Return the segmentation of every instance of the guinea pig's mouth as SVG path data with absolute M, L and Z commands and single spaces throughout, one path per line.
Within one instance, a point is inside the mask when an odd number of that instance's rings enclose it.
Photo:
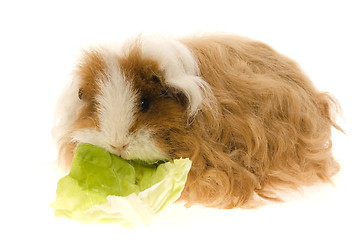
M 167 152 L 162 149 L 152 137 L 152 133 L 147 130 L 139 130 L 134 134 L 128 136 L 121 141 L 116 140 L 120 138 L 106 136 L 102 131 L 98 131 L 80 130 L 75 133 L 73 137 L 78 142 L 85 142 L 101 147 L 109 152 L 122 158 L 128 160 L 141 161 L 147 163 L 154 163 L 168 161 L 172 159 Z
M 110 143 L 110 149 L 113 154 L 118 155 L 118 156 L 123 158 L 125 159 L 126 152 L 129 146 L 129 144 L 123 144 L 119 146 L 111 145 Z
M 170 161 L 170 159 L 161 159 L 153 160 L 145 159 L 147 160 L 136 158 L 127 159 L 121 156 L 118 157 L 122 157 L 120 158 L 125 159 L 127 161 L 141 163 L 139 164 L 153 165 L 157 166 L 159 165 Z
M 126 160 L 130 161 L 134 161 L 141 162 L 149 164 L 157 164 L 166 162 L 170 160 L 170 159 L 166 153 L 155 147 L 144 145 L 140 147 L 134 147 L 130 144 L 122 144 L 117 147 L 118 146 L 110 145 L 110 146 L 108 150 L 113 154 L 118 156 Z

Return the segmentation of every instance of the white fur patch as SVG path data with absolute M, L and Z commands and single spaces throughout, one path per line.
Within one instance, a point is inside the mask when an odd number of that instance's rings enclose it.
M 128 132 L 134 119 L 134 115 L 137 110 L 137 106 L 136 102 L 137 96 L 137 92 L 132 89 L 130 82 L 125 80 L 124 74 L 120 71 L 120 67 L 115 54 L 108 53 L 104 58 L 107 66 L 105 79 L 99 83 L 100 85 L 100 94 L 97 98 L 99 105 L 98 113 L 99 113 L 100 126 L 99 126 L 106 139 L 109 139 L 109 144 L 116 146 L 120 144 L 125 144 L 127 141 Z
M 154 141 L 149 140 L 153 138 L 152 133 L 153 132 L 149 129 L 141 129 L 129 137 L 129 146 L 124 153 L 124 158 L 129 159 L 138 159 L 149 162 L 169 159 L 169 156 L 157 147 Z
M 72 125 L 76 119 L 78 114 L 79 109 L 81 108 L 82 104 L 78 97 L 79 80 L 75 77 L 74 80 L 69 83 L 62 91 L 58 99 L 55 107 L 54 122 L 54 126 L 52 132 L 55 142 L 59 142 L 62 137 L 67 134 L 70 130 Z
M 203 103 L 209 105 L 209 96 L 211 91 L 209 86 L 199 75 L 199 70 L 197 62 L 195 58 L 186 46 L 175 40 L 159 37 L 147 37 L 142 40 L 142 52 L 143 56 L 156 60 L 160 65 L 161 70 L 165 73 L 165 79 L 167 86 L 175 88 L 185 94 L 189 102 L 189 112 L 191 116 L 196 114 Z

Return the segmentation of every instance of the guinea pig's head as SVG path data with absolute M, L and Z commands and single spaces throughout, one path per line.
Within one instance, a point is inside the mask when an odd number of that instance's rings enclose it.
M 78 142 L 87 142 L 101 147 L 125 159 L 137 159 L 150 162 L 188 156 L 179 156 L 179 149 L 183 147 L 184 135 L 190 134 L 189 127 L 192 121 L 200 110 L 207 104 L 207 97 L 210 92 L 209 85 L 200 77 L 196 60 L 189 50 L 179 42 L 162 38 L 146 38 L 137 40 L 119 49 L 101 47 L 85 51 L 76 71 L 72 82 L 65 90 L 59 102 L 57 116 L 57 122 L 54 129 L 59 146 L 60 160 L 69 167 L 74 150 Z

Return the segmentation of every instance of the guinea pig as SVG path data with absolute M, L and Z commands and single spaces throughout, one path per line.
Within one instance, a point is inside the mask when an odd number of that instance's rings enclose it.
M 321 182 L 330 182 L 332 177 L 340 168 L 331 151 L 332 144 L 331 133 L 332 127 L 343 131 L 335 122 L 338 106 L 337 101 L 329 94 L 319 91 L 294 61 L 280 54 L 264 43 L 233 35 L 212 34 L 178 39 L 155 36 L 140 36 L 125 43 L 119 47 L 99 46 L 85 50 L 74 72 L 74 76 L 62 94 L 57 107 L 54 134 L 59 150 L 59 162 L 69 168 L 77 143 L 87 142 L 101 147 L 128 160 L 136 159 L 148 162 L 188 157 L 193 161 L 181 198 L 187 205 L 200 204 L 210 207 L 227 208 L 256 206 L 267 200 L 280 200 L 280 191 L 298 189 L 303 186 Z

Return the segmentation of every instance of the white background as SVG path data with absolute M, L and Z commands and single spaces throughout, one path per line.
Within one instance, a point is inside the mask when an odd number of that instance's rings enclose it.
M 361 67 L 360 8 L 356 1 L 248 1 L 156 1 L 127 1 L 22 1 L 0 1 L 0 132 L 1 136 L 0 195 L 0 239 L 20 239 L 33 237 L 37 239 L 193 239 L 233 238 L 240 239 L 361 239 L 360 229 L 360 138 L 360 95 Z M 344 118 L 339 118 L 339 123 L 346 129 L 347 135 L 334 132 L 334 153 L 343 168 L 334 179 L 335 185 L 322 185 L 306 188 L 302 194 L 293 194 L 288 202 L 280 204 L 272 203 L 257 210 L 221 210 L 198 207 L 187 209 L 180 204 L 173 205 L 156 217 L 150 227 L 138 227 L 132 230 L 116 225 L 85 225 L 66 219 L 55 218 L 49 205 L 55 198 L 56 183 L 61 174 L 55 169 L 56 150 L 51 138 L 52 119 L 56 98 L 64 84 L 68 81 L 80 49 L 93 44 L 112 41 L 120 41 L 140 33 L 162 33 L 178 36 L 211 31 L 218 31 L 235 33 L 266 42 L 277 50 L 295 59 L 321 90 L 332 92 L 339 100 L 344 110 Z

